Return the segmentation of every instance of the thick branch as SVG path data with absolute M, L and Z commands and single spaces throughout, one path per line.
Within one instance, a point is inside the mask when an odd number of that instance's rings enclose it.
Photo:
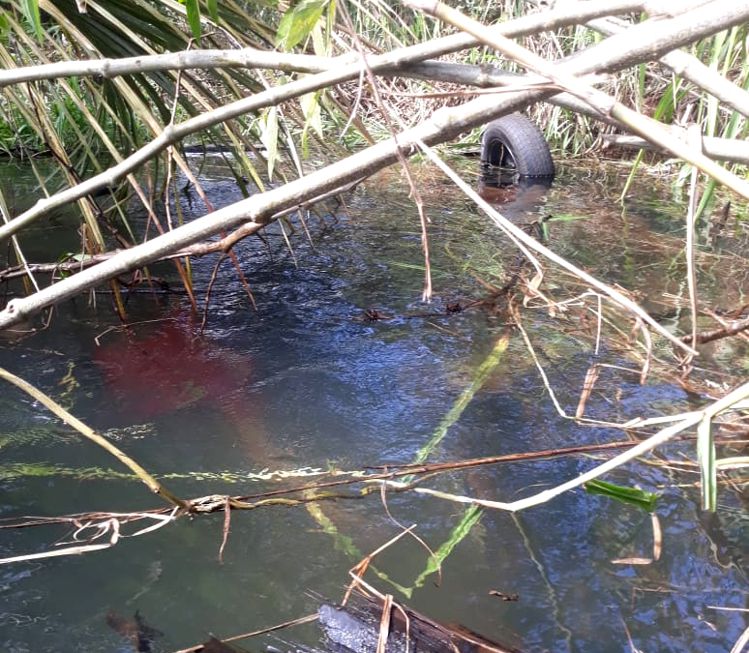
M 364 67 L 360 62 L 339 66 L 333 69 L 265 91 L 202 114 L 177 125 L 165 128 L 162 134 L 141 149 L 106 171 L 49 198 L 40 200 L 31 208 L 0 228 L 0 243 L 31 222 L 55 209 L 77 200 L 104 187 L 113 187 L 120 180 L 173 144 L 190 135 L 253 111 L 259 110 L 358 77 Z M 575 23 L 612 12 L 611 5 L 619 4 L 619 8 L 640 6 L 640 3 L 620 2 L 607 4 L 605 12 L 599 5 L 596 9 L 586 9 L 587 3 L 545 13 L 525 16 L 499 25 L 494 32 L 514 37 Z M 370 69 L 377 72 L 449 53 L 474 44 L 472 37 L 465 35 L 453 35 L 426 43 L 395 50 L 389 53 L 369 58 L 367 63 Z
M 674 50 L 661 57 L 660 62 L 685 80 L 689 81 L 745 116 L 749 118 L 749 92 L 736 85 L 715 70 L 711 69 L 694 56 L 684 51 Z M 609 19 L 600 19 L 588 22 L 588 26 L 606 35 L 620 34 L 628 32 L 625 25 Z
M 0 71 L 0 88 L 13 84 L 75 76 L 92 76 L 110 79 L 120 76 L 160 71 L 241 67 L 248 68 L 265 68 L 291 72 L 317 73 L 350 63 L 359 58 L 355 55 L 347 54 L 333 59 L 322 57 L 245 48 L 238 50 L 194 50 L 164 54 L 123 58 L 70 61 Z M 590 2 L 579 2 L 560 9 L 526 15 L 499 25 L 496 29 L 509 36 L 523 36 L 570 25 L 583 23 L 596 18 L 642 11 L 647 3 L 642 0 L 614 0 L 592 7 Z M 402 58 L 392 63 L 398 65 L 413 59 L 411 50 L 425 49 L 424 58 L 436 57 L 477 45 L 476 39 L 464 34 L 455 34 L 415 46 L 394 51 L 384 56 Z
M 67 77 L 82 76 L 111 79 L 116 77 L 154 72 L 173 71 L 192 69 L 209 69 L 242 67 L 247 68 L 272 69 L 287 72 L 315 73 L 330 69 L 331 58 L 269 51 L 252 48 L 236 50 L 194 50 L 154 55 L 147 55 L 117 59 L 101 59 L 65 61 L 48 64 L 0 70 L 0 88 L 11 85 L 33 81 L 50 80 Z M 347 57 L 347 63 L 351 63 L 351 58 Z
M 410 64 L 397 71 L 386 71 L 384 75 L 412 78 L 473 86 L 484 89 L 489 89 L 499 87 L 510 87 L 538 83 L 540 78 L 534 75 L 526 75 L 504 71 L 500 67 L 489 65 L 476 65 L 436 61 L 427 61 L 420 63 Z M 547 102 L 596 119 L 621 127 L 621 123 L 593 109 L 588 105 L 569 93 L 559 93 L 549 98 Z
M 702 149 L 705 154 L 715 159 L 724 160 L 749 165 L 749 153 L 744 140 L 712 137 L 702 137 Z M 652 149 L 663 152 L 663 148 L 655 145 L 642 138 L 636 136 L 612 135 L 602 135 L 603 142 L 620 147 Z M 670 130 L 676 137 L 686 142 L 687 136 L 685 129 L 671 126 Z
M 672 136 L 662 124 L 630 109 L 610 96 L 594 88 L 580 79 L 578 75 L 567 72 L 565 66 L 549 62 L 508 38 L 493 33 L 485 26 L 443 3 L 430 0 L 402 0 L 406 4 L 419 8 L 456 27 L 470 33 L 487 45 L 543 76 L 588 103 L 592 107 L 620 121 L 647 140 L 668 150 L 701 170 L 745 198 L 749 200 L 749 183 L 719 165 L 691 146 Z M 720 2 L 714 2 L 688 13 L 697 15 L 713 8 Z M 590 58 L 593 47 L 578 59 Z M 675 20 L 683 21 L 687 13 Z M 688 24 L 690 30 L 696 26 Z M 611 38 L 616 39 L 627 34 Z M 657 20 L 648 22 L 661 23 Z
M 50 306 L 110 279 L 219 232 L 246 223 L 248 229 L 256 229 L 267 223 L 276 212 L 292 208 L 308 199 L 334 189 L 396 162 L 395 139 L 390 139 L 298 180 L 199 218 L 170 232 L 124 252 L 101 264 L 67 279 L 26 298 L 14 299 L 0 314 L 0 329 L 9 327 Z M 419 140 L 431 145 L 452 139 L 461 132 L 499 116 L 549 96 L 553 91 L 544 90 L 525 91 L 494 97 L 481 97 L 459 107 L 443 109 L 435 113 L 429 121 L 400 135 L 397 142 L 406 154 L 410 154 Z M 600 71 L 618 64 L 619 59 L 592 56 L 583 60 L 576 58 L 563 65 L 564 73 L 578 75 Z M 661 20 L 659 32 L 651 32 L 651 42 L 638 44 L 643 57 L 667 38 L 669 20 Z M 685 38 L 701 38 L 716 30 L 724 29 L 725 23 L 702 24 L 702 32 L 689 31 Z M 608 44 L 604 43 L 590 50 L 608 52 Z M 630 51 L 619 51 L 618 57 L 630 58 Z M 730 19 L 735 21 L 744 18 L 733 11 Z M 673 47 L 683 44 L 670 38 Z M 749 6 L 742 8 L 749 19 Z

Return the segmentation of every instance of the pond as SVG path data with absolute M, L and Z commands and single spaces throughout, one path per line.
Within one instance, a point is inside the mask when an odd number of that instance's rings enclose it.
M 519 332 L 508 327 L 507 314 L 495 306 L 449 313 L 446 308 L 486 296 L 488 285 L 503 286 L 518 256 L 494 226 L 435 172 L 417 169 L 429 210 L 435 300 L 420 303 L 424 275 L 418 218 L 397 168 L 370 179 L 347 198 L 336 217 L 307 215 L 308 240 L 298 220 L 288 248 L 278 226 L 238 247 L 238 261 L 257 305 L 254 309 L 231 261 L 223 261 L 213 288 L 204 336 L 170 264 L 155 265 L 151 274 L 170 281 L 172 292 L 135 290 L 126 296 L 130 331 L 120 328 L 107 290 L 61 305 L 48 328 L 28 338 L 3 340 L 0 365 L 27 379 L 107 437 L 184 499 L 218 493 L 246 495 L 322 479 L 321 472 L 413 461 L 473 383 L 477 391 L 428 457 L 431 463 L 627 439 L 619 429 L 579 425 L 558 415 Z M 668 462 L 695 453 L 687 441 L 610 474 L 606 480 L 660 493 L 656 511 L 663 533 L 663 554 L 651 564 L 632 564 L 631 559 L 653 556 L 652 516 L 640 509 L 577 490 L 516 515 L 487 509 L 461 539 L 459 530 L 473 515 L 459 504 L 407 492 L 299 506 L 233 511 L 221 560 L 224 514 L 185 519 L 102 551 L 0 566 L 0 649 L 10 652 L 131 651 L 138 645 L 122 634 L 136 615 L 157 632 L 140 650 L 168 651 L 269 626 L 316 612 L 321 600 L 340 601 L 352 567 L 409 526 L 434 550 L 449 551 L 439 576 L 427 573 L 429 553 L 413 538 L 403 537 L 378 555 L 366 577 L 371 584 L 439 622 L 456 623 L 526 651 L 622 652 L 632 650 L 726 652 L 749 622 L 746 495 L 721 485 L 717 515 L 702 514 L 695 470 L 680 471 Z M 622 207 L 617 201 L 626 170 L 563 168 L 553 187 L 513 206 L 517 221 L 554 216 L 546 225 L 552 249 L 636 293 L 645 307 L 674 324 L 680 319 L 660 304 L 662 293 L 684 294 L 679 244 L 685 206 L 666 183 L 643 177 Z M 135 511 L 159 507 L 159 501 L 104 452 L 83 439 L 13 387 L 0 392 L 0 518 L 96 511 Z M 587 370 L 596 361 L 633 367 L 623 350 L 586 334 L 531 303 L 522 318 L 558 400 L 573 415 Z M 510 501 L 574 477 L 603 458 L 577 455 L 482 467 L 429 480 L 424 484 L 460 494 Z M 614 421 L 693 409 L 708 400 L 656 374 L 640 386 L 637 374 L 607 369 L 589 400 L 586 415 Z M 709 250 L 700 269 L 703 298 L 725 307 L 740 299 L 746 264 L 739 252 Z M 47 551 L 70 543 L 73 529 L 64 525 L 0 530 L 0 557 Z M 63 214 L 44 221 L 26 241 L 31 259 L 79 248 Z M 250 650 L 296 650 L 297 643 L 322 648 L 317 627 L 305 625 L 268 640 L 244 642 Z M 218 164 L 202 168 L 202 183 L 218 207 L 239 196 Z M 718 370 L 727 360 L 748 360 L 741 343 L 705 347 L 703 366 Z M 19 203 L 34 195 L 27 171 L 6 166 L 1 178 L 14 186 Z M 213 273 L 215 259 L 195 260 L 193 272 L 201 301 Z M 481 366 L 506 332 L 510 343 L 482 384 L 475 383 Z M 186 216 L 202 214 L 199 199 L 185 196 Z M 475 180 L 475 162 L 460 164 L 465 176 Z M 564 282 L 548 282 L 564 297 Z M 144 525 L 122 526 L 127 535 Z

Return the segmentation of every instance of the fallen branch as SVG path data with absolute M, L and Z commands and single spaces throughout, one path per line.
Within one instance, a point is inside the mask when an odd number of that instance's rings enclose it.
M 331 62 L 331 69 L 238 100 L 175 125 L 166 126 L 161 134 L 139 150 L 109 169 L 79 184 L 38 202 L 32 207 L 8 223 L 0 226 L 0 242 L 40 217 L 55 209 L 77 200 L 102 188 L 113 187 L 128 174 L 136 170 L 170 146 L 190 135 L 248 113 L 279 104 L 317 90 L 357 78 L 365 68 L 359 60 L 343 65 L 338 61 Z M 368 58 L 368 65 L 375 72 L 399 68 L 407 63 L 416 62 L 453 52 L 475 44 L 473 39 L 466 35 L 453 35 L 425 43 L 398 49 L 388 53 Z M 500 24 L 494 30 L 515 37 L 588 20 L 593 17 L 612 13 L 608 7 L 586 12 L 585 3 L 563 10 L 557 10 L 526 16 Z M 621 9 L 639 7 L 641 3 L 622 2 Z
M 628 451 L 615 457 L 569 481 L 526 498 L 511 502 L 503 502 L 453 494 L 427 488 L 415 487 L 410 489 L 415 492 L 459 503 L 476 505 L 487 508 L 516 512 L 545 503 L 570 490 L 574 489 L 611 471 L 661 445 L 688 429 L 710 421 L 721 412 L 732 408 L 749 398 L 749 383 L 746 383 L 724 397 L 702 410 L 684 414 L 682 419 L 634 446 Z M 382 480 L 374 482 L 383 483 L 396 490 L 402 490 L 404 485 L 398 482 Z M 703 484 L 708 480 L 703 477 Z
M 682 337 L 682 341 L 691 344 L 703 344 L 727 337 L 733 336 L 749 329 L 749 318 L 729 322 L 726 326 L 716 329 L 708 331 L 704 331 L 697 333 L 694 342 L 692 335 L 687 335 Z
M 345 477 L 329 481 L 319 482 L 247 495 L 208 495 L 184 501 L 189 505 L 203 507 L 194 514 L 225 511 L 228 499 L 232 508 L 245 510 L 276 505 L 288 506 L 342 498 L 355 499 L 362 498 L 362 494 L 331 494 L 328 490 L 354 485 L 412 476 L 429 476 L 485 466 L 516 462 L 532 462 L 573 455 L 601 453 L 618 449 L 629 449 L 639 444 L 631 439 L 606 443 L 579 445 L 568 447 L 435 463 L 392 463 L 367 468 L 384 470 L 375 474 L 362 471 L 337 472 L 336 475 Z M 8 518 L 0 518 L 0 529 L 26 528 L 56 524 L 78 524 L 82 522 L 102 522 L 114 517 L 122 524 L 150 518 L 154 515 L 169 515 L 173 509 L 163 507 L 130 513 L 90 512 L 59 516 L 28 516 Z M 667 444 L 671 444 L 696 441 L 694 435 L 671 439 Z M 715 442 L 716 444 L 733 445 L 736 440 L 728 439 Z M 296 494 L 308 495 L 303 500 L 287 498 Z M 277 497 L 281 499 L 277 504 L 267 501 Z M 675 420 L 679 417 L 670 416 L 662 419 Z M 413 484 L 404 484 L 409 490 Z
M 390 139 L 283 186 L 252 197 L 199 218 L 170 232 L 123 252 L 103 263 L 69 278 L 26 298 L 12 300 L 0 314 L 0 330 L 12 326 L 56 303 L 179 249 L 244 223 L 243 235 L 254 233 L 271 221 L 274 214 L 291 208 L 318 195 L 331 191 L 393 163 L 397 160 L 396 147 L 409 154 L 420 140 L 428 145 L 447 141 L 465 130 L 549 96 L 553 91 L 537 90 L 508 93 L 499 98 L 480 97 L 459 107 L 442 109 L 423 124 L 399 134 L 398 139 Z M 631 29 L 647 28 L 641 34 L 643 39 L 622 51 L 620 41 L 612 52 L 611 38 L 563 65 L 564 75 L 581 75 L 617 67 L 624 61 L 630 61 L 634 54 L 646 60 L 665 43 L 674 47 L 749 18 L 749 6 L 738 9 L 723 0 L 713 0 L 711 20 L 695 25 L 688 21 L 685 29 L 685 14 L 675 18 L 655 21 L 657 26 L 641 25 Z M 262 97 L 267 102 L 289 96 L 291 87 L 297 92 L 308 92 L 339 78 L 333 73 L 323 73 L 265 93 L 261 93 L 246 101 L 255 101 Z M 108 183 L 107 179 L 118 170 L 116 166 L 108 172 L 93 178 L 52 198 L 56 206 L 93 191 L 97 184 Z M 370 59 L 372 70 L 388 61 L 391 66 L 397 50 L 389 60 L 386 55 Z M 0 238 L 16 231 L 19 226 L 11 224 L 0 227 Z M 199 117 L 183 124 L 197 125 L 203 118 Z M 170 130 L 162 136 L 170 140 L 176 133 Z M 147 152 L 141 151 L 135 157 L 147 159 Z M 30 220 L 28 212 L 15 220 Z M 42 204 L 45 211 L 52 204 Z
M 749 92 L 732 82 L 724 76 L 704 64 L 695 56 L 681 50 L 674 50 L 662 56 L 659 61 L 679 76 L 697 86 L 743 115 L 749 118 Z M 595 30 L 608 36 L 618 34 L 627 33 L 629 25 L 609 18 L 592 20 L 587 25 Z
M 106 79 L 143 73 L 200 69 L 241 68 L 278 70 L 284 72 L 317 73 L 347 64 L 358 59 L 357 55 L 349 53 L 335 58 L 245 48 L 237 50 L 192 50 L 154 55 L 146 55 L 116 59 L 96 59 L 59 62 L 0 71 L 0 88 L 14 84 L 76 76 L 89 76 Z M 522 16 L 496 26 L 498 30 L 517 37 L 590 21 L 600 17 L 639 12 L 644 10 L 647 3 L 643 0 L 612 0 L 603 5 L 589 7 L 587 2 L 577 2 L 561 8 Z M 427 57 L 436 57 L 477 45 L 475 39 L 465 34 L 446 36 L 414 47 L 428 49 Z M 393 65 L 399 66 L 411 56 L 402 52 L 411 48 L 393 51 L 399 58 Z
M 702 151 L 711 158 L 749 165 L 749 154 L 744 140 L 713 137 L 702 137 Z M 637 136 L 617 134 L 605 134 L 601 136 L 605 145 L 629 148 L 646 149 L 664 152 L 663 148 Z M 686 130 L 673 126 L 669 128 L 676 138 L 686 141 Z
M 311 55 L 262 50 L 251 48 L 244 48 L 236 50 L 199 49 L 153 55 L 145 55 L 115 59 L 109 58 L 67 61 L 10 69 L 0 70 L 0 88 L 16 84 L 37 81 L 47 81 L 68 77 L 93 77 L 97 79 L 113 79 L 120 76 L 127 76 L 154 72 L 177 71 L 193 69 L 216 69 L 231 68 L 270 69 L 287 72 L 317 73 L 331 68 L 331 58 Z M 351 61 L 351 56 L 346 55 L 340 59 Z
M 71 414 L 51 398 L 24 380 L 0 367 L 0 377 L 18 387 L 44 406 L 64 422 L 76 430 L 82 435 L 107 451 L 127 467 L 154 492 L 173 505 L 181 509 L 187 509 L 188 505 L 169 491 L 142 467 L 113 444 Z

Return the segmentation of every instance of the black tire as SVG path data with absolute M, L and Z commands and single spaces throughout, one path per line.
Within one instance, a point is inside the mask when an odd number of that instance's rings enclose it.
M 486 164 L 514 170 L 522 177 L 554 177 L 555 170 L 548 144 L 539 128 L 523 115 L 514 113 L 495 120 L 488 124 L 482 138 L 482 162 Z

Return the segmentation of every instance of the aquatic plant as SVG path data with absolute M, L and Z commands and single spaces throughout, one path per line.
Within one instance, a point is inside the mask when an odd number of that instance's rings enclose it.
M 749 328 L 742 310 L 715 334 L 700 325 L 694 234 L 700 173 L 739 197 L 749 200 L 749 183 L 738 173 L 717 163 L 716 148 L 724 147 L 722 158 L 735 159 L 735 140 L 703 141 L 703 136 L 741 136 L 749 110 L 743 51 L 749 7 L 723 0 L 690 4 L 670 14 L 647 2 L 575 3 L 529 12 L 526 3 L 444 5 L 413 0 L 394 6 L 384 1 L 346 4 L 320 0 L 262 5 L 235 2 L 88 0 L 10 0 L 2 14 L 0 50 L 4 150 L 32 159 L 43 150 L 52 156 L 54 174 L 38 174 L 41 200 L 18 212 L 1 196 L 0 242 L 12 243 L 12 257 L 0 277 L 27 281 L 0 311 L 0 330 L 37 320 L 44 310 L 108 283 L 121 317 L 127 317 L 120 287 L 153 279 L 139 270 L 160 260 L 174 260 L 186 292 L 197 307 L 189 260 L 215 254 L 214 271 L 204 291 L 204 316 L 209 316 L 211 290 L 223 261 L 229 257 L 252 299 L 234 246 L 293 213 L 302 222 L 302 212 L 329 197 L 341 194 L 379 170 L 398 161 L 406 173 L 420 218 L 425 300 L 432 294 L 426 202 L 406 159 L 417 152 L 474 202 L 524 258 L 501 288 L 481 280 L 525 347 L 560 418 L 591 424 L 584 411 L 601 369 L 592 365 L 574 415 L 564 411 L 524 326 L 521 305 L 542 308 L 554 319 L 574 305 L 597 325 L 593 339 L 598 347 L 604 324 L 641 364 L 636 376 L 644 384 L 656 363 L 686 375 L 702 341 L 733 336 Z M 634 135 L 637 147 L 647 144 L 681 159 L 689 175 L 691 203 L 685 218 L 684 277 L 690 320 L 675 330 L 645 310 L 630 291 L 602 281 L 537 238 L 492 208 L 431 148 L 475 130 L 494 117 L 546 103 L 540 114 L 554 140 L 573 154 L 586 151 L 602 132 L 589 129 L 591 119 Z M 418 482 L 449 470 L 499 462 L 463 461 L 447 467 L 426 461 L 480 391 L 506 350 L 510 335 L 503 336 L 447 411 L 414 464 L 375 473 L 354 470 L 339 478 L 254 497 L 216 493 L 185 500 L 61 406 L 8 372 L 0 372 L 85 436 L 114 455 L 170 506 L 145 513 L 93 515 L 78 533 L 89 544 L 6 559 L 10 562 L 97 550 L 117 544 L 122 523 L 152 520 L 140 535 L 185 516 L 224 511 L 224 544 L 232 511 L 360 497 L 388 489 L 470 506 L 415 584 L 435 572 L 478 521 L 479 508 L 518 512 L 580 487 L 651 508 L 652 495 L 597 479 L 689 430 L 695 430 L 704 510 L 716 510 L 719 467 L 747 464 L 741 456 L 719 456 L 712 431 L 720 415 L 745 411 L 749 390 L 745 383 L 691 412 L 605 425 L 622 429 L 646 428 L 646 435 L 621 454 L 555 486 L 516 500 L 476 497 Z M 29 261 L 19 237 L 56 210 L 75 203 L 81 211 L 81 252 L 61 252 L 57 261 Z M 185 145 L 214 145 L 225 156 L 246 199 L 215 209 L 185 157 Z M 181 369 L 169 388 L 172 405 L 183 408 L 205 398 L 201 386 L 178 387 L 194 370 Z M 206 214 L 184 221 L 178 193 L 185 184 L 197 190 Z M 114 375 L 110 379 L 155 414 L 143 394 L 160 403 L 150 388 Z M 563 299 L 547 283 L 550 270 L 561 271 L 579 285 Z M 143 206 L 149 221 L 140 233 L 127 220 L 129 195 Z M 315 517 L 349 554 L 356 550 L 321 512 Z M 191 355 L 192 334 L 179 333 L 172 344 Z M 700 126 L 687 129 L 665 127 L 693 114 Z M 12 468 L 11 473 L 53 474 L 51 467 Z M 514 17 L 490 28 L 498 10 L 513 12 Z M 388 316 L 372 308 L 364 319 L 382 321 Z M 102 356 L 104 363 L 121 360 L 122 349 Z M 447 305 L 446 313 L 458 314 L 466 307 L 459 303 Z M 38 272 L 60 275 L 46 287 Z M 350 156 L 343 146 L 368 145 Z M 356 569 L 362 576 L 373 554 Z M 535 456 L 567 455 L 555 449 Z M 613 35 L 603 40 L 590 30 Z M 92 541 L 106 534 L 109 544 Z M 345 494 L 339 485 L 357 486 Z

